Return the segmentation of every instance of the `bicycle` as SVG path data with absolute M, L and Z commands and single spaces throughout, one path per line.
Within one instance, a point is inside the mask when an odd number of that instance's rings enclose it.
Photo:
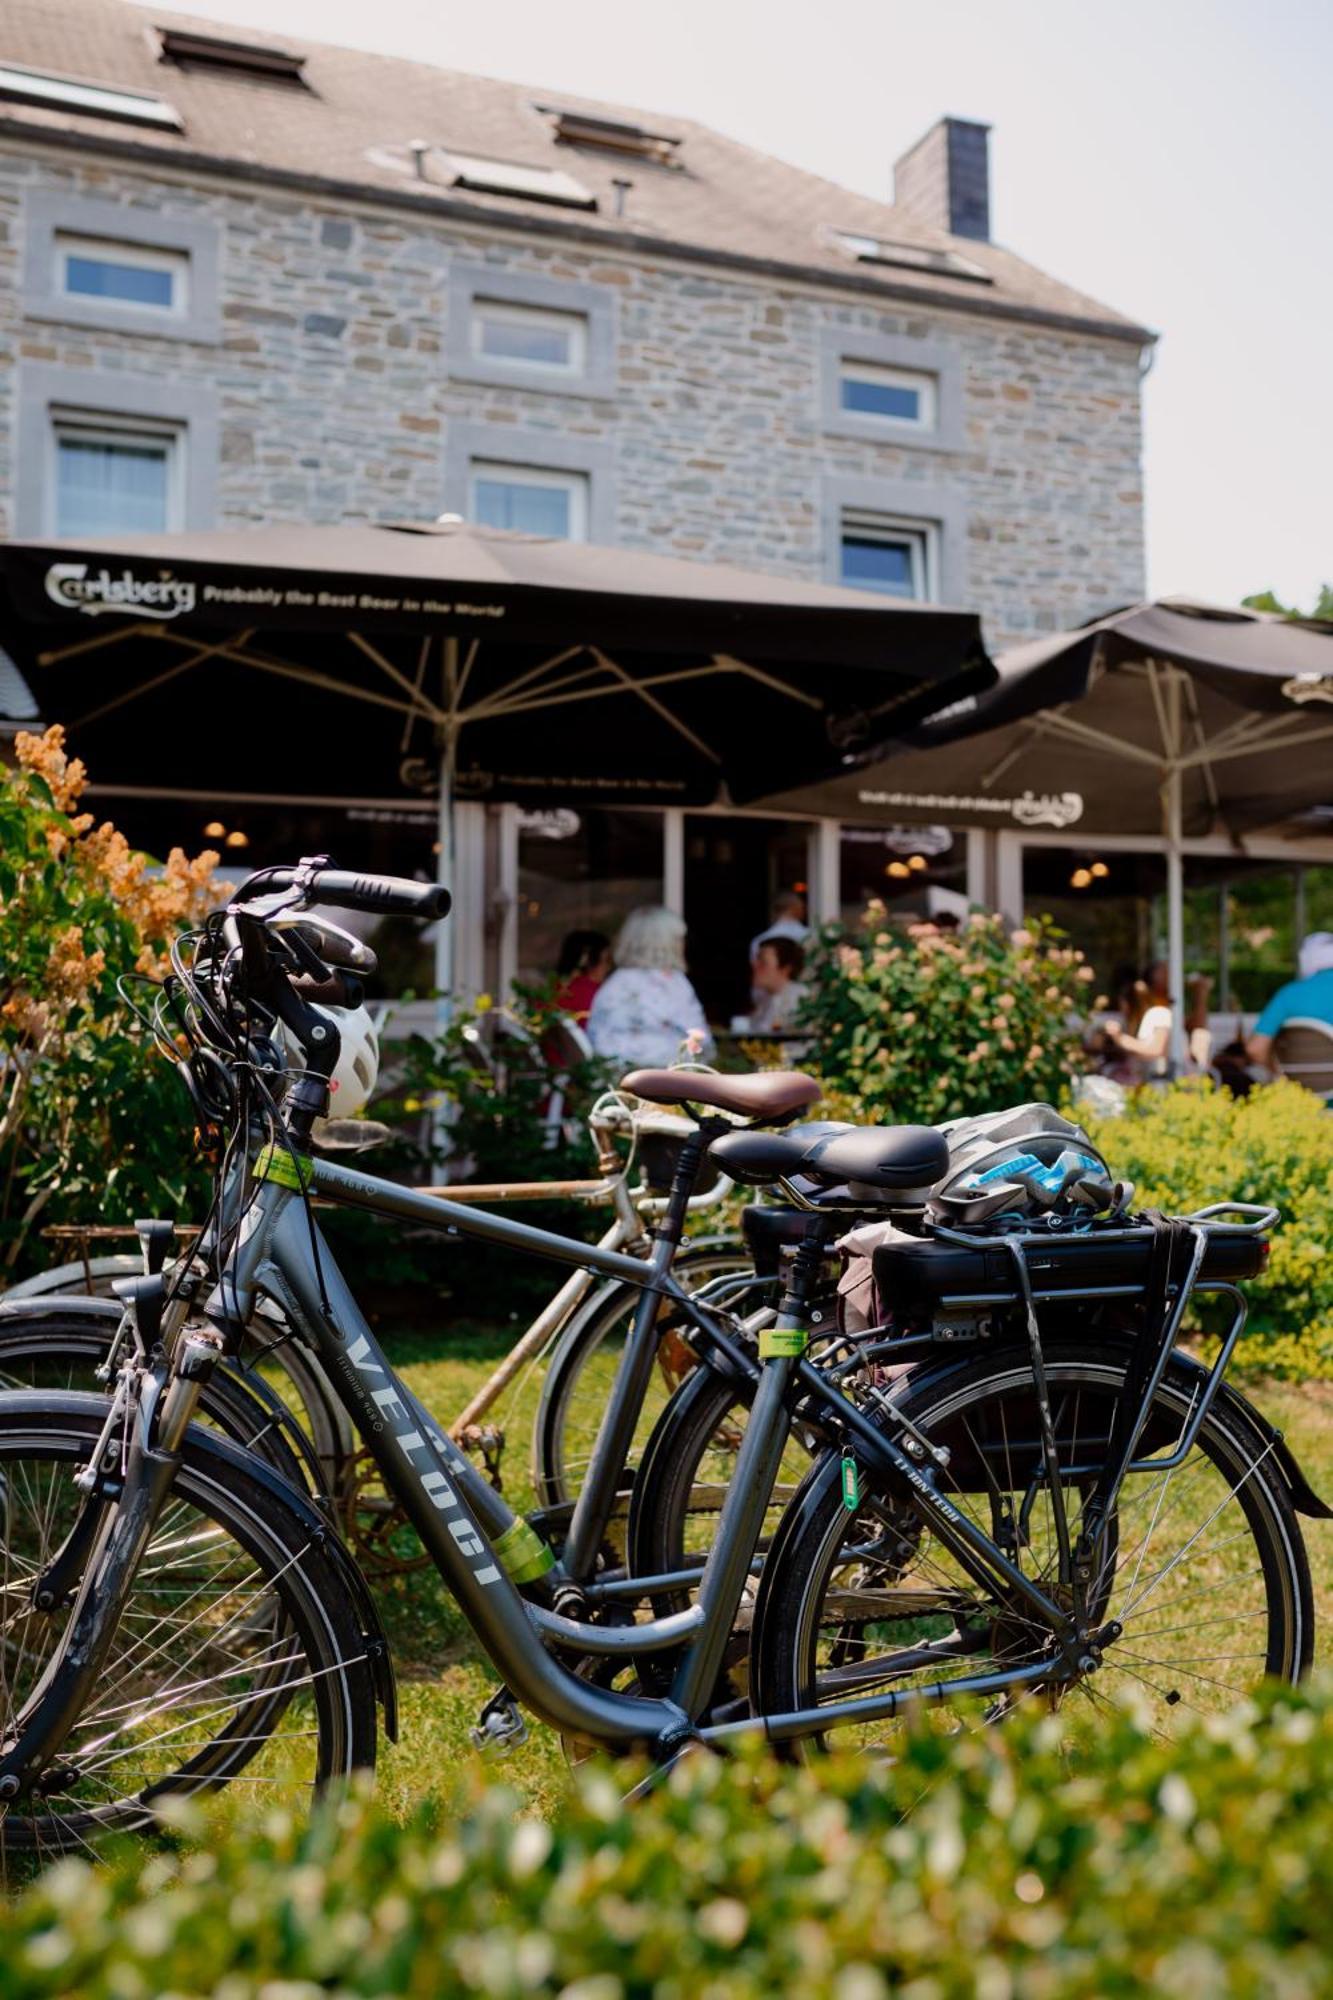
M 15 1846 L 76 1844 L 106 1825 L 148 1825 L 162 1795 L 235 1782 L 300 1793 L 374 1762 L 378 1702 L 392 1728 L 392 1676 L 373 1605 L 318 1509 L 262 1461 L 189 1421 L 219 1360 L 243 1338 L 259 1284 L 274 1282 L 503 1682 L 477 1724 L 481 1739 L 502 1744 L 521 1728 L 520 1704 L 572 1739 L 647 1751 L 657 1763 L 749 1733 L 796 1745 L 848 1727 L 862 1736 L 927 1703 L 995 1718 L 1023 1699 L 1101 1698 L 1127 1624 L 1111 1607 L 1123 1585 L 1130 1617 L 1187 1560 L 1226 1605 L 1223 1622 L 1264 1618 L 1237 1684 L 1259 1667 L 1296 1678 L 1312 1647 L 1309 1576 L 1284 1457 L 1222 1377 L 1244 1317 L 1240 1293 L 1207 1264 L 1250 1249 L 1272 1211 L 1228 1225 L 1220 1214 L 1106 1231 L 1112 1253 L 1140 1258 L 1136 1277 L 1102 1288 L 1122 1297 L 1160 1293 L 1130 1341 L 1120 1335 L 1080 1361 L 1044 1347 L 1025 1243 L 1001 1246 L 1011 1282 L 981 1366 L 932 1325 L 905 1341 L 929 1367 L 909 1394 L 885 1392 L 862 1357 L 822 1370 L 811 1361 L 809 1316 L 831 1235 L 868 1189 L 902 1199 L 938 1183 L 949 1163 L 942 1134 L 909 1126 L 805 1138 L 720 1130 L 717 1116 L 791 1118 L 810 1101 L 808 1078 L 639 1076 L 638 1089 L 694 1105 L 698 1121 L 648 1264 L 309 1157 L 303 1150 L 336 1052 L 298 988 L 312 956 L 268 920 L 309 900 L 438 914 L 443 892 L 303 865 L 256 876 L 176 965 L 201 1102 L 256 1172 L 221 1220 L 225 1259 L 207 1306 L 207 1326 L 160 1341 L 160 1280 L 133 1287 L 136 1345 L 112 1401 L 26 1392 L 0 1398 L 0 1464 L 11 1500 L 3 1580 L 11 1614 L 0 1781 L 4 1837 Z M 322 1239 L 310 1203 L 316 1195 L 626 1279 L 643 1295 L 559 1560 L 452 1444 L 393 1372 Z M 603 1562 L 604 1532 L 654 1355 L 662 1300 L 686 1309 L 704 1346 L 755 1386 L 708 1558 L 659 1575 L 622 1575 Z M 669 1271 L 694 1161 L 709 1146 L 734 1177 L 780 1186 L 809 1221 L 788 1263 L 779 1310 L 749 1354 L 726 1319 L 683 1292 Z M 1211 1372 L 1177 1358 L 1172 1344 L 1188 1299 L 1201 1278 L 1235 1295 L 1235 1321 Z M 764 1520 L 793 1425 L 824 1449 L 766 1549 Z M 1148 1554 L 1179 1471 L 1217 1475 L 1166 1562 Z M 718 1689 L 744 1606 L 753 1624 L 745 1714 L 718 1705 Z M 303 1039 L 308 1065 L 277 1106 L 278 1069 L 264 1053 L 274 1018 Z M 960 1231 L 922 1239 L 927 1250 L 990 1256 L 992 1247 Z M 645 1617 L 648 1600 L 688 1592 L 683 1608 Z M 13 1536 L 30 1521 L 37 1547 L 26 1557 Z
M 288 1340 L 280 1303 L 263 1299 L 243 1358 L 230 1365 L 212 1390 L 210 1416 L 227 1434 L 262 1448 L 271 1436 L 286 1476 L 304 1477 L 334 1496 L 349 1539 L 362 1558 L 386 1569 L 405 1566 L 395 1551 L 395 1514 L 376 1496 L 344 1413 L 318 1361 Z M 591 1268 L 571 1274 L 447 1428 L 462 1446 L 481 1455 L 491 1477 L 499 1480 L 505 1430 L 485 1421 L 501 1397 L 529 1366 L 547 1362 L 530 1441 L 530 1478 L 540 1506 L 551 1513 L 571 1504 L 581 1468 L 576 1454 L 595 1412 L 606 1358 L 617 1349 L 635 1294 L 615 1279 L 598 1286 Z M 0 1382 L 7 1386 L 88 1387 L 112 1379 L 125 1318 L 115 1290 L 126 1277 L 162 1270 L 179 1226 L 157 1221 L 137 1224 L 141 1255 L 90 1256 L 92 1242 L 132 1232 L 103 1225 L 61 1227 L 57 1239 L 77 1244 L 79 1257 L 0 1296 Z M 456 1201 L 568 1200 L 613 1211 L 601 1246 L 646 1255 L 649 1226 L 664 1210 L 672 1157 L 689 1125 L 607 1092 L 591 1107 L 587 1123 L 600 1175 L 595 1179 L 450 1186 L 437 1191 Z M 675 1274 L 688 1291 L 749 1273 L 748 1251 L 731 1237 L 713 1235 L 688 1239 L 676 1255 Z M 725 1202 L 733 1184 L 718 1173 L 690 1196 L 689 1213 L 703 1213 Z M 690 1359 L 683 1353 L 659 1361 L 665 1391 L 675 1387 Z M 191 1308 L 200 1287 L 184 1279 L 176 1288 L 178 1310 Z M 637 1155 L 649 1161 L 637 1186 L 629 1180 Z M 291 1435 L 293 1410 L 312 1449 Z M 265 1385 L 260 1366 L 277 1371 L 276 1388 Z M 630 1154 L 622 1159 L 615 1142 L 629 1136 Z M 196 1279 L 202 1282 L 206 1263 L 197 1259 Z

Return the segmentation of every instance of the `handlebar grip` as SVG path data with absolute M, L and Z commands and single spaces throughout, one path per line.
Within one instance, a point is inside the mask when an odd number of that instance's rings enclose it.
M 387 876 L 365 874 L 334 868 L 319 868 L 302 871 L 288 866 L 263 869 L 239 888 L 233 901 L 239 902 L 288 888 L 300 879 L 305 883 L 309 899 L 335 907 L 382 915 L 399 915 L 429 919 L 442 918 L 449 913 L 453 897 L 443 885 Z
M 452 903 L 451 893 L 441 884 L 417 882 L 406 878 L 363 874 L 337 869 L 315 870 L 310 879 L 312 899 L 335 907 L 388 915 L 442 918 L 448 914 Z

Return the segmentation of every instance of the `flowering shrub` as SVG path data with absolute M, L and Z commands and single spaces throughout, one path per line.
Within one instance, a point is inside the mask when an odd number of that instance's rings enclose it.
M 7 1906 L 4 1991 L 10 2000 L 144 2000 L 159 1994 L 250 2000 L 433 2000 L 442 1995 L 503 2000 L 933 2000 L 1090 2000 L 1090 1996 L 1202 1996 L 1311 2000 L 1328 1993 L 1333 1922 L 1326 1863 L 1333 1836 L 1333 1708 L 1327 1692 L 1281 1689 L 1166 1738 L 1107 1704 L 1070 1701 L 1054 1715 L 1029 1702 L 1001 1727 L 956 1733 L 922 1727 L 891 1760 L 830 1758 L 803 1770 L 752 1755 L 686 1757 L 642 1803 L 625 1804 L 625 1783 L 601 1768 L 583 1769 L 549 1821 L 532 1816 L 512 1790 L 495 1784 L 457 1815 L 444 1798 L 422 1806 L 405 1826 L 359 1800 L 328 1809 L 304 1832 L 279 1811 L 216 1823 L 193 1848 L 128 1848 L 103 1868 L 82 1857 L 60 1861 Z
M 171 934 L 219 900 L 214 852 L 189 860 L 177 849 L 157 874 L 114 827 L 77 810 L 87 779 L 82 763 L 67 757 L 61 728 L 17 735 L 14 768 L 0 765 L 0 1218 L 4 1264 L 14 1265 L 37 1222 L 64 1216 L 115 1222 L 156 1207 L 178 1213 L 192 1191 L 187 1103 L 171 1070 L 154 1055 L 115 986 L 124 972 L 161 973 Z
M 1136 1093 L 1123 1116 L 1101 1119 L 1079 1114 L 1117 1174 L 1136 1182 L 1136 1205 L 1183 1211 L 1226 1199 L 1273 1204 L 1282 1213 L 1265 1273 L 1247 1286 L 1252 1317 L 1238 1357 L 1250 1366 L 1287 1377 L 1333 1376 L 1333 1121 L 1316 1095 L 1285 1079 L 1238 1099 L 1203 1079 Z
M 813 1030 L 818 1071 L 833 1088 L 856 1097 L 865 1119 L 926 1123 L 1003 1108 L 1027 1098 L 1057 1099 L 1080 1065 L 1078 1029 L 1070 1019 L 1087 1006 L 1092 973 L 1081 952 L 1065 947 L 1049 927 L 1035 926 L 1006 935 L 1002 918 L 974 912 L 956 933 L 918 922 L 903 930 L 892 927 L 881 902 L 870 903 L 857 932 L 829 925 L 820 934 L 807 971 L 808 995 L 798 1023 Z

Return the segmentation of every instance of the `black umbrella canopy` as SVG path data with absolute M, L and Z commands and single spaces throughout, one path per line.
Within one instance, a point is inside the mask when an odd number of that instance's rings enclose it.
M 12 542 L 0 548 L 3 638 L 34 688 L 43 716 L 68 723 L 73 747 L 102 776 L 133 784 L 383 798 L 451 782 L 458 795 L 526 801 L 703 804 L 728 794 L 737 802 L 831 774 L 865 746 L 994 681 L 975 616 L 732 568 L 478 528 L 447 520 L 430 526 L 287 526 L 81 542 Z
M 835 780 L 790 793 L 781 805 L 871 821 L 944 820 L 976 826 L 1170 835 L 1171 789 L 1178 789 L 1179 834 L 1240 833 L 1333 800 L 1333 625 L 1169 599 L 1130 607 L 1077 630 L 1058 633 L 1007 651 L 997 659 L 998 681 L 991 691 L 950 705 L 914 729 L 887 756 L 867 761 Z

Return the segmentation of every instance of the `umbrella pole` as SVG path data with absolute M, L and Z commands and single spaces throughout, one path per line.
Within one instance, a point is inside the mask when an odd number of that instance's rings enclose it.
M 1172 669 L 1166 685 L 1171 738 L 1169 745 L 1165 797 L 1167 883 L 1168 981 L 1171 1021 L 1168 1054 L 1168 1074 L 1174 1077 L 1184 1073 L 1186 1054 L 1183 882 L 1182 773 L 1180 762 L 1181 738 L 1181 681 L 1179 673 Z

